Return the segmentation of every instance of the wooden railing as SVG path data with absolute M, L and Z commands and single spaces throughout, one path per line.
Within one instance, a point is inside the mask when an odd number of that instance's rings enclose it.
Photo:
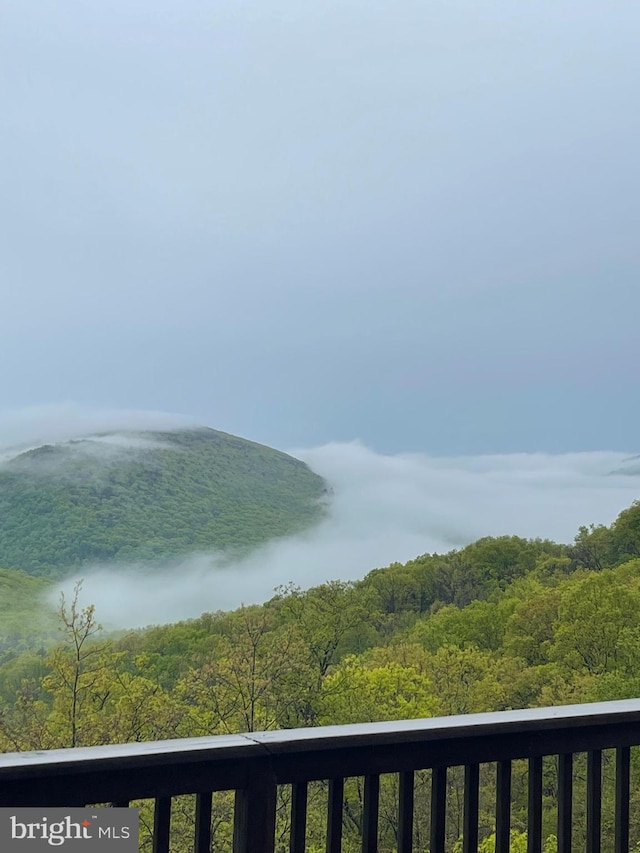
M 191 849 L 198 853 L 217 849 L 211 841 L 212 796 L 219 791 L 235 791 L 233 846 L 234 853 L 273 853 L 275 846 L 277 786 L 290 786 L 290 825 L 287 845 L 291 853 L 306 851 L 308 784 L 318 779 L 327 782 L 326 823 L 326 851 L 336 853 L 342 849 L 344 788 L 345 778 L 363 777 L 364 797 L 361 818 L 361 849 L 367 853 L 378 851 L 379 795 L 382 774 L 397 774 L 397 829 L 394 847 L 399 853 L 412 852 L 415 834 L 414 783 L 416 771 L 430 769 L 429 853 L 445 853 L 449 846 L 445 836 L 448 771 L 454 767 L 464 767 L 462 845 L 464 853 L 474 853 L 478 848 L 480 766 L 493 763 L 495 853 L 508 853 L 510 846 L 513 761 L 528 760 L 526 824 L 528 853 L 541 853 L 543 842 L 543 756 L 557 756 L 556 825 L 559 853 L 572 850 L 572 818 L 578 794 L 574 778 L 574 756 L 586 752 L 584 799 L 585 821 L 584 836 L 587 853 L 599 853 L 602 847 L 602 750 L 614 750 L 615 759 L 613 806 L 615 827 L 605 853 L 627 853 L 629 848 L 630 748 L 640 744 L 640 699 L 614 702 L 404 721 L 265 732 L 157 742 L 0 755 L 0 806 L 78 806 L 108 803 L 122 806 L 138 800 L 154 799 L 153 850 L 157 853 L 171 851 L 172 798 L 185 794 L 197 795 Z

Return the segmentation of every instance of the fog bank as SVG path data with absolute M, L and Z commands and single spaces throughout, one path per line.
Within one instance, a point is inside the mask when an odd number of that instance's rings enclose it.
M 34 406 L 20 409 L 0 410 L 0 461 L 45 444 L 55 444 L 102 434 L 132 431 L 164 431 L 199 426 L 193 419 L 183 415 L 163 412 L 111 409 L 95 409 L 71 403 L 63 404 Z M 120 444 L 136 444 L 135 439 L 121 439 Z M 111 443 L 118 443 L 118 439 L 114 438 Z
M 612 522 L 619 512 L 640 496 L 640 477 L 610 473 L 621 467 L 629 454 L 607 452 L 554 455 L 524 454 L 442 458 L 413 454 L 381 455 L 357 442 L 289 450 L 329 482 L 334 492 L 329 518 L 303 535 L 272 542 L 230 566 L 214 555 L 196 554 L 153 572 L 133 566 L 87 568 L 78 577 L 84 578 L 82 602 L 96 604 L 98 618 L 106 628 L 128 628 L 165 623 L 268 599 L 276 586 L 292 581 L 304 588 L 332 579 L 358 579 L 374 568 L 427 553 L 445 552 L 487 535 L 515 535 L 571 542 L 581 524 Z M 71 578 L 60 587 L 69 595 L 77 578 Z

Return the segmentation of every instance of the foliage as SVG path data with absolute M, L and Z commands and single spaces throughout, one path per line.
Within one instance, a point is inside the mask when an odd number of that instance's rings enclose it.
M 49 749 L 157 739 L 162 736 L 180 736 L 189 729 L 179 727 L 187 712 L 155 683 L 144 676 L 144 658 L 135 660 L 137 673 L 133 676 L 121 666 L 127 652 L 119 651 L 110 640 L 97 640 L 102 629 L 95 619 L 95 607 L 78 608 L 78 597 L 81 585 L 77 583 L 71 603 L 61 596 L 59 611 L 63 640 L 44 658 L 45 674 L 40 678 L 23 679 L 12 701 L 0 704 L 0 744 L 3 750 Z
M 215 732 L 260 731 L 286 726 L 292 721 L 299 722 L 300 709 L 306 705 L 309 683 L 312 679 L 305 648 L 295 630 L 273 630 L 272 614 L 264 608 L 243 608 L 234 621 L 228 636 L 222 638 L 214 656 L 201 666 L 190 670 L 176 687 L 176 695 L 193 707 L 203 735 Z
M 430 683 L 416 668 L 392 662 L 377 666 L 368 664 L 362 657 L 349 656 L 323 680 L 320 698 L 320 711 L 318 723 L 323 724 L 342 724 L 388 720 L 421 718 L 435 715 L 439 706 Z
M 35 574 L 57 575 L 90 562 L 157 560 L 205 549 L 221 550 L 254 546 L 271 538 L 297 532 L 321 518 L 324 483 L 305 464 L 281 452 L 210 429 L 197 429 L 129 436 L 130 446 L 110 443 L 104 437 L 38 448 L 7 462 L 0 469 L 0 564 Z

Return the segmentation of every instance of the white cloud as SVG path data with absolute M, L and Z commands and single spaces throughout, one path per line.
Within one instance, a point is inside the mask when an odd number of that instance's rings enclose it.
M 70 403 L 66 404 L 36 406 L 15 410 L 0 410 L 0 461 L 43 444 L 55 444 L 107 432 L 134 431 L 172 430 L 196 425 L 193 419 L 181 415 L 163 412 L 129 410 L 93 409 Z M 137 442 L 112 436 L 111 443 L 130 446 Z
M 581 524 L 610 522 L 640 494 L 640 477 L 611 474 L 622 462 L 626 454 L 608 452 L 555 455 L 537 454 L 443 458 L 413 454 L 381 455 L 357 442 L 290 451 L 327 479 L 334 491 L 329 519 L 306 534 L 270 543 L 239 562 L 224 568 L 222 559 L 200 553 L 150 574 L 130 565 L 116 569 L 95 567 L 82 573 L 85 580 L 82 601 L 95 603 L 98 617 L 106 627 L 132 627 L 157 624 L 266 600 L 278 585 L 293 581 L 304 588 L 332 579 L 358 579 L 371 569 L 431 552 L 444 552 L 486 535 L 511 534 L 570 542 Z M 64 584 L 65 594 L 71 593 L 73 578 Z

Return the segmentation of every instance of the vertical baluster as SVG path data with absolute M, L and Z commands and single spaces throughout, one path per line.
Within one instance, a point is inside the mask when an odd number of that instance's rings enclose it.
M 477 853 L 478 837 L 478 817 L 479 795 L 479 768 L 478 764 L 465 766 L 464 799 L 463 840 L 463 853 Z
M 380 777 L 376 774 L 365 776 L 363 819 L 363 828 L 362 849 L 363 853 L 377 853 L 378 847 L 378 821 Z
M 297 783 L 292 786 L 291 823 L 290 849 L 291 853 L 305 853 L 306 839 L 307 806 L 308 786 L 306 782 Z
M 496 774 L 496 853 L 509 853 L 510 849 L 511 803 L 511 784 L 512 768 L 511 761 L 501 761 L 497 763 Z
M 573 772 L 573 754 L 560 754 L 558 758 L 558 806 L 557 821 L 558 853 L 571 853 L 572 835 L 572 794 Z
M 212 803 L 212 793 L 198 793 L 196 797 L 195 826 L 195 838 L 194 853 L 210 853 L 211 845 L 211 825 Z
M 257 769 L 248 773 L 248 784 L 243 788 L 236 790 L 234 818 L 233 853 L 274 853 L 275 839 L 277 782 L 269 769 Z
M 602 777 L 601 773 L 602 763 L 602 754 L 600 750 L 588 752 L 587 762 L 587 853 L 601 853 L 601 807 Z
M 341 853 L 342 847 L 342 816 L 344 792 L 344 779 L 340 778 L 330 780 L 328 791 L 328 807 L 326 853 Z
M 398 853 L 412 853 L 413 847 L 413 826 L 414 804 L 414 784 L 415 780 L 413 770 L 399 773 L 399 822 L 398 845 Z
M 629 804 L 630 782 L 630 747 L 618 747 L 616 751 L 616 783 L 615 806 L 615 853 L 628 853 L 629 847 Z
M 528 820 L 527 843 L 527 853 L 542 853 L 542 757 L 529 758 L 528 787 Z
M 432 769 L 431 804 L 430 853 L 445 853 L 446 823 L 446 791 L 447 767 L 437 767 Z
M 171 797 L 162 797 L 155 800 L 154 814 L 153 853 L 169 853 L 171 809 Z

